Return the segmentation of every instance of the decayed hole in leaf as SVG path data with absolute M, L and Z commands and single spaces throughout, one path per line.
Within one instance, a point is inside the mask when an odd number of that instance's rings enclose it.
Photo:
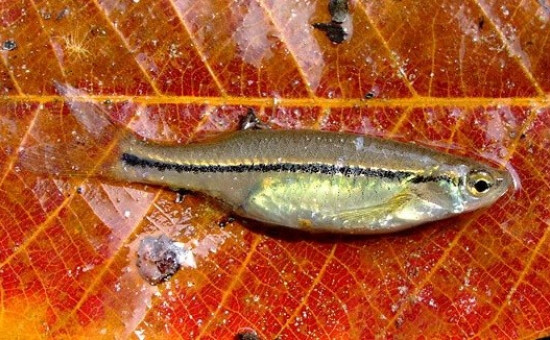
M 256 332 L 256 331 L 250 328 L 244 328 L 240 330 L 239 331 L 235 337 L 235 340 L 260 340 L 260 338 Z
M 196 265 L 193 253 L 182 244 L 171 239 L 164 234 L 157 237 L 151 236 L 147 236 L 141 240 L 137 253 L 137 265 L 140 275 L 148 282 L 152 285 L 157 285 L 167 280 L 175 274 L 182 266 L 195 268 Z

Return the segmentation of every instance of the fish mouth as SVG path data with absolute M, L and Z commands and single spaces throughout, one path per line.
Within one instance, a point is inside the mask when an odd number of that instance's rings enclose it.
M 510 191 L 515 192 L 521 188 L 521 184 L 517 172 L 510 166 L 506 166 L 506 168 L 497 172 L 498 176 L 496 179 L 497 189 L 495 192 L 496 199 L 497 199 L 505 194 Z
M 522 187 L 521 183 L 520 178 L 516 170 L 515 170 L 510 164 L 506 165 L 505 170 L 502 170 L 501 173 L 503 177 L 507 184 L 507 190 L 509 190 L 511 186 L 512 188 L 513 186 L 513 192 L 519 191 Z

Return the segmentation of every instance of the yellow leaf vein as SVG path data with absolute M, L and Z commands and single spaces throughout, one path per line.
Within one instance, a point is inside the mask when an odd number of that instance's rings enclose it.
M 97 0 L 92 1 L 96 7 L 102 14 L 112 29 L 117 35 L 125 48 L 128 52 L 128 53 L 132 55 L 133 59 L 155 93 L 157 95 L 161 95 L 161 91 L 157 87 L 155 82 L 151 76 L 146 70 L 143 65 L 136 57 L 126 38 L 118 28 L 113 24 L 104 8 L 99 4 Z
M 387 54 L 393 66 L 400 75 L 401 73 L 401 78 L 406 86 L 409 90 L 413 97 L 419 96 L 418 95 L 412 84 L 408 79 L 407 75 L 403 73 L 401 68 L 396 57 L 392 52 L 391 48 L 390 48 L 388 43 L 378 28 L 374 23 L 369 14 L 368 9 L 364 1 L 358 1 L 357 6 L 364 12 L 369 24 L 373 29 L 377 37 L 381 41 L 382 45 L 387 52 Z
M 198 42 L 195 38 L 183 17 L 183 13 L 179 10 L 173 0 L 168 0 L 172 8 L 186 32 L 188 36 L 192 42 L 192 45 L 197 53 L 200 59 L 208 71 L 213 80 L 221 93 L 222 97 L 226 97 L 227 94 L 222 84 L 216 75 L 212 68 L 208 62 L 206 57 L 203 51 Z
M 516 50 L 512 46 L 510 41 L 505 35 L 502 29 L 491 15 L 489 15 L 488 8 L 481 3 L 480 0 L 473 0 L 474 4 L 481 10 L 484 16 L 493 27 L 495 31 L 504 45 L 509 54 L 513 56 L 516 61 L 525 75 L 530 81 L 536 90 L 538 95 L 542 96 L 546 94 L 532 73 L 524 62 L 519 56 Z

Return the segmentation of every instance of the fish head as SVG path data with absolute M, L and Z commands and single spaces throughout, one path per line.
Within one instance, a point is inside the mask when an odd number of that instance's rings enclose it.
M 480 164 L 476 164 L 466 167 L 460 175 L 459 188 L 460 198 L 462 202 L 464 212 L 476 210 L 493 204 L 513 186 L 516 184 L 510 173 L 506 170 L 501 170 Z
M 502 195 L 506 193 L 514 182 L 508 171 L 500 170 L 478 163 L 464 161 L 462 164 L 439 165 L 423 176 L 419 177 L 411 187 L 412 198 L 407 205 L 403 207 L 397 216 L 402 220 L 419 222 L 439 219 L 489 206 L 499 199 Z

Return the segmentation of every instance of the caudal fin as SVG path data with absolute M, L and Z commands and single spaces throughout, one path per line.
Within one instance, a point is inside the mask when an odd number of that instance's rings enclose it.
M 109 118 L 109 113 L 103 103 L 100 103 L 96 100 L 92 100 L 88 94 L 82 90 L 78 89 L 67 84 L 63 84 L 56 81 L 54 83 L 57 92 L 64 97 L 72 115 L 91 137 L 93 142 L 105 144 L 113 139 L 116 133 L 117 128 Z
M 21 146 L 19 153 L 19 158 L 16 166 L 23 170 L 39 173 L 67 176 L 96 175 L 106 174 L 120 153 L 120 146 L 122 142 L 130 138 L 128 130 L 116 125 L 110 120 L 110 116 L 104 103 L 94 100 L 85 92 L 69 85 L 56 82 L 55 86 L 59 94 L 65 98 L 65 105 L 70 109 L 70 116 L 58 116 L 53 120 L 64 123 L 52 129 L 49 123 L 51 133 L 39 134 L 30 144 Z M 50 135 L 55 133 L 55 139 Z M 45 135 L 41 141 L 40 135 Z

